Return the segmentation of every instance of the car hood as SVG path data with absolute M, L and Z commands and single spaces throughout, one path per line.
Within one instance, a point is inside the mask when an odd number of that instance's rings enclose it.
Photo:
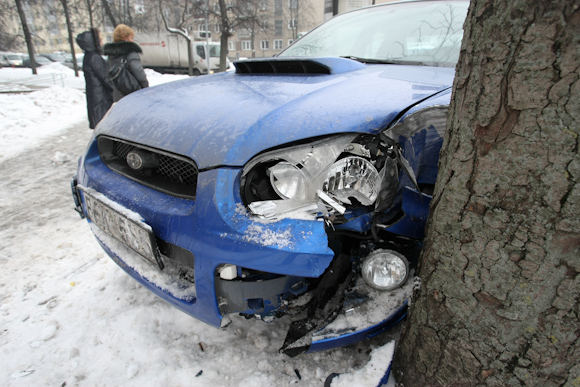
M 189 157 L 195 161 L 200 169 L 222 166 L 242 166 L 254 156 L 264 150 L 307 138 L 346 132 L 375 133 L 383 129 L 403 110 L 451 86 L 455 69 L 418 66 L 386 65 L 365 65 L 346 59 L 339 58 L 329 65 L 330 74 L 249 74 L 225 73 L 188 79 L 141 90 L 124 98 L 116 104 L 98 126 L 97 133 L 111 136 L 161 149 Z

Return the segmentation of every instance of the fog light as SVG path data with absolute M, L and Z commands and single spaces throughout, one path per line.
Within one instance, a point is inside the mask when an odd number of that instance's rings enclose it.
M 409 266 L 407 259 L 401 254 L 392 250 L 379 249 L 371 253 L 365 260 L 362 267 L 362 274 L 363 278 L 368 285 L 376 289 L 383 290 L 392 290 L 398 288 L 406 282 L 408 276 Z

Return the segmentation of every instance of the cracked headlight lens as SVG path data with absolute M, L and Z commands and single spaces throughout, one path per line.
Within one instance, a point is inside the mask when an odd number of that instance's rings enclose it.
M 357 134 L 331 136 L 306 144 L 294 146 L 265 153 L 251 160 L 244 168 L 241 180 L 242 197 L 253 213 L 273 220 L 287 217 L 312 219 L 333 212 L 342 213 L 351 206 L 371 206 L 376 202 L 381 185 L 382 176 L 375 166 L 370 151 L 361 143 L 356 143 L 362 136 Z M 369 135 L 367 140 L 377 138 Z
M 342 202 L 347 204 L 351 204 L 350 198 L 354 198 L 362 204 L 366 206 L 373 204 L 377 198 L 381 180 L 378 172 L 371 162 L 360 157 L 346 157 L 336 162 L 328 169 L 327 176 L 323 183 L 323 191 L 331 193 Z
M 271 184 L 277 194 L 284 199 L 291 199 L 304 200 L 306 193 L 306 178 L 300 169 L 296 166 L 287 162 L 281 162 L 268 169 Z

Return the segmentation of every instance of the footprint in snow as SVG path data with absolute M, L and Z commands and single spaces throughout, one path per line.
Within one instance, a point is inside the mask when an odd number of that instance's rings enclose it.
M 46 342 L 56 337 L 58 331 L 60 327 L 57 321 L 49 321 L 46 326 L 43 326 L 37 339 L 31 342 L 30 345 L 33 348 L 37 348 L 41 346 L 43 342 Z

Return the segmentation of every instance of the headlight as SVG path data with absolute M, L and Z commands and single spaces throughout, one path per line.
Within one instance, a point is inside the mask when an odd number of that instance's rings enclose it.
M 322 187 L 323 191 L 331 193 L 338 199 L 344 203 L 351 204 L 350 197 L 355 198 L 362 204 L 367 206 L 373 204 L 377 198 L 381 180 L 378 172 L 371 162 L 360 157 L 348 157 L 339 160 L 329 167 Z
M 242 176 L 242 194 L 251 211 L 255 214 L 270 218 L 293 217 L 305 218 L 304 211 L 308 211 L 311 219 L 321 212 L 330 211 L 344 212 L 344 206 L 371 206 L 377 200 L 384 174 L 381 174 L 375 165 L 380 164 L 383 169 L 392 167 L 391 163 L 378 162 L 364 144 L 356 142 L 365 137 L 366 141 L 378 140 L 377 136 L 352 134 L 335 136 L 307 144 L 266 153 L 252 160 L 245 166 Z
M 368 256 L 363 263 L 362 272 L 363 278 L 368 285 L 379 290 L 393 290 L 403 285 L 406 281 L 408 276 L 409 266 L 407 259 L 401 254 L 395 251 L 381 249 L 375 251 Z
M 291 199 L 304 200 L 306 192 L 307 182 L 305 175 L 297 166 L 287 162 L 280 162 L 269 169 L 270 181 L 273 188 L 280 197 L 284 199 Z

